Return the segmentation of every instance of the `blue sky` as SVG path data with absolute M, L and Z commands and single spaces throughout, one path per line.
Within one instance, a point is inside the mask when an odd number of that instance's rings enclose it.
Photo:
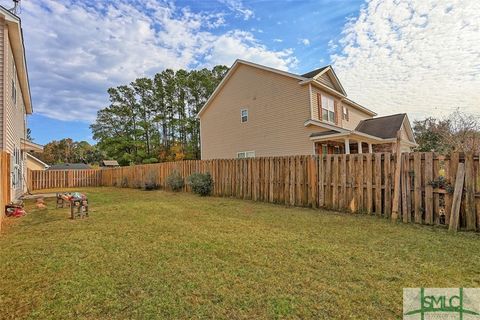
M 83 1 L 23 0 L 20 14 L 23 23 L 34 110 L 28 122 L 36 142 L 43 143 L 66 137 L 91 141 L 89 125 L 95 118 L 96 111 L 108 105 L 107 87 L 129 83 L 137 77 L 152 75 L 166 68 L 197 68 L 223 64 L 230 65 L 239 58 L 298 73 L 332 63 L 350 98 L 383 115 L 407 111 L 411 119 L 419 119 L 429 115 L 444 116 L 459 107 L 470 113 L 479 115 L 480 105 L 480 2 L 475 0 L 453 1 L 424 1 L 368 0 L 354 1 L 276 1 L 264 0 L 250 1 L 234 0 L 178 1 L 131 0 Z M 9 7 L 11 1 L 0 0 L 1 5 Z

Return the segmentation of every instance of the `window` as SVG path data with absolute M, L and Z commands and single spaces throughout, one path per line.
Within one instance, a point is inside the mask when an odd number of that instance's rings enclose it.
M 255 156 L 255 151 L 244 151 L 242 152 L 238 152 L 237 154 L 237 158 L 241 159 L 242 158 L 254 158 Z
M 343 113 L 342 111 L 342 119 L 348 121 L 349 121 L 349 112 L 347 107 L 345 106 L 343 106 L 342 109 Z
M 321 95 L 321 100 L 322 116 L 322 120 L 334 123 L 335 121 L 335 110 L 334 101 L 333 99 L 323 95 Z
M 248 121 L 248 110 L 246 109 L 242 109 L 241 112 L 241 123 L 244 123 Z

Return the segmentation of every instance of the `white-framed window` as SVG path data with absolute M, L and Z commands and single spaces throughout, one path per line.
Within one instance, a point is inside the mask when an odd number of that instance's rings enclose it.
M 241 159 L 244 158 L 254 158 L 255 156 L 255 151 L 241 151 L 243 152 L 238 152 L 237 154 L 237 158 Z
M 342 106 L 342 119 L 348 121 L 349 121 L 349 111 L 347 107 L 346 106 Z
M 322 116 L 322 120 L 334 123 L 335 121 L 335 109 L 334 102 L 333 98 L 323 95 L 321 95 L 321 100 Z
M 248 109 L 241 109 L 241 123 L 244 123 L 248 121 Z

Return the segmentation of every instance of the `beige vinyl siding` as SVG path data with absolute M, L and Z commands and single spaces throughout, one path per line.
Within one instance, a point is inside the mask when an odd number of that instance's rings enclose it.
M 240 64 L 200 118 L 202 151 L 202 159 L 227 158 L 236 158 L 238 152 L 249 151 L 254 151 L 256 157 L 290 155 L 305 155 L 314 153 L 314 144 L 309 138 L 311 133 L 325 130 L 320 128 L 306 128 L 303 123 L 311 117 L 309 87 L 299 85 L 299 80 L 246 65 Z M 247 123 L 241 123 L 240 113 L 241 109 L 248 109 L 248 119 Z
M 350 130 L 354 130 L 357 126 L 361 120 L 369 119 L 373 118 L 372 116 L 350 105 L 345 101 L 341 103 L 348 108 L 349 116 L 349 120 L 347 121 L 344 120 L 342 124 L 344 128 Z
M 5 86 L 4 104 L 5 112 L 4 111 L 5 119 L 5 150 L 11 154 L 13 159 L 15 149 L 21 149 L 21 139 L 26 137 L 26 114 L 23 97 L 19 83 L 18 74 L 15 80 L 17 93 L 16 96 L 16 102 L 15 104 L 12 98 L 12 81 L 14 74 L 14 69 L 13 67 L 14 59 L 7 31 L 4 34 L 4 53 L 6 57 L 4 62 Z M 23 194 L 25 185 L 18 184 L 16 189 L 12 191 L 12 196 L 16 198 Z M 25 166 L 25 155 L 22 151 L 21 158 L 23 168 L 22 172 L 24 172 Z M 25 174 L 23 174 L 22 181 L 24 180 Z
M 26 167 L 31 170 L 44 170 L 46 169 L 44 164 L 40 162 L 35 158 L 30 156 L 26 156 Z
M 361 120 L 369 119 L 373 117 L 372 116 L 354 107 L 346 101 L 338 97 L 335 97 L 331 94 L 319 88 L 312 85 L 311 88 L 312 115 L 312 119 L 315 120 L 322 121 L 318 106 L 318 94 L 325 95 L 329 97 L 333 98 L 338 105 L 338 122 L 337 126 L 350 130 L 354 130 Z M 342 106 L 348 107 L 349 117 L 348 121 L 342 119 Z M 330 122 L 326 122 L 330 124 Z
M 338 90 L 335 86 L 333 82 L 328 73 L 329 72 L 325 72 L 325 73 L 318 77 L 316 80 L 329 87 L 335 90 Z

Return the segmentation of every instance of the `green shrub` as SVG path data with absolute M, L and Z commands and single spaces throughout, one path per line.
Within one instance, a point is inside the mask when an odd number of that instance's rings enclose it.
M 158 189 L 159 186 L 158 185 L 156 182 L 157 175 L 154 171 L 150 170 L 146 175 L 144 183 L 143 181 L 142 189 L 147 191 L 154 190 Z
M 210 173 L 203 174 L 201 173 L 194 173 L 188 177 L 188 183 L 191 187 L 193 192 L 200 195 L 201 196 L 207 196 L 211 194 L 213 187 L 213 180 L 210 174 Z
M 167 178 L 167 184 L 171 189 L 173 191 L 177 192 L 181 190 L 184 186 L 184 180 L 178 171 L 173 171 Z
M 158 159 L 154 157 L 152 158 L 147 158 L 142 160 L 142 164 L 151 164 L 158 163 Z

